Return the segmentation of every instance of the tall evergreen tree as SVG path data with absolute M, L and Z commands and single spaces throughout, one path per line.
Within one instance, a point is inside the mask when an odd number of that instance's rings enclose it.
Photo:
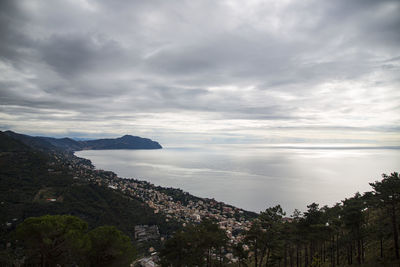
M 27 260 L 31 264 L 40 264 L 40 266 L 54 266 L 57 264 L 63 264 L 72 263 L 79 258 L 79 252 L 87 249 L 88 241 L 84 236 L 88 226 L 86 222 L 76 217 L 68 215 L 57 215 L 53 216 L 47 215 L 40 217 L 32 217 L 27 219 L 17 227 L 17 237 L 25 243 Z
M 397 216 L 400 203 L 400 178 L 398 173 L 395 172 L 390 175 L 383 174 L 382 177 L 383 177 L 382 181 L 377 181 L 374 183 L 370 183 L 370 184 L 374 190 L 373 194 L 377 200 L 378 205 L 386 210 L 391 219 L 392 225 L 392 230 L 394 249 L 396 259 L 400 259 L 399 252 L 399 244 L 398 229 Z
M 135 250 L 130 241 L 129 237 L 125 235 L 114 226 L 100 226 L 89 232 L 88 234 L 90 242 L 90 249 L 88 254 L 89 260 L 91 266 L 128 266 L 132 261 L 135 256 Z

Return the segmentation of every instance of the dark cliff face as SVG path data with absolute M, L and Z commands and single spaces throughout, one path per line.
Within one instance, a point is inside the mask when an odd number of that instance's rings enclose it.
M 11 131 L 7 131 L 3 133 L 18 140 L 25 144 L 35 147 L 39 149 L 49 150 L 72 151 L 87 150 L 91 149 L 95 150 L 114 149 L 161 149 L 162 147 L 159 143 L 151 140 L 151 139 L 128 135 L 119 138 L 109 139 L 101 139 L 85 141 L 77 141 L 70 138 L 62 138 L 40 137 L 34 137 L 26 135 L 20 134 Z

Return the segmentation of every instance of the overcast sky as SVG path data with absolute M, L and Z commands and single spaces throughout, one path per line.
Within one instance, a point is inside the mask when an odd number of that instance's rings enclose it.
M 243 1 L 188 0 L 184 1 L 94 1 L 88 0 L 14 1 L 0 0 L 0 129 L 38 135 L 81 137 L 113 137 L 129 134 L 153 138 L 166 146 L 175 144 L 226 143 L 337 143 L 387 145 L 400 145 L 400 1 L 364 0 L 351 0 L 319 1 L 315 0 Z

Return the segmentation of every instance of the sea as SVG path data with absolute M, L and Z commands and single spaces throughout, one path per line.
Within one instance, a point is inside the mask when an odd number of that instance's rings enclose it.
M 206 147 L 169 147 L 157 150 L 89 150 L 75 152 L 77 156 L 90 159 L 97 169 L 109 170 L 114 172 L 120 177 L 144 180 L 159 186 L 179 188 L 195 196 L 214 199 L 249 211 L 260 212 L 271 206 L 281 205 L 289 216 L 295 210 L 306 211 L 308 205 L 314 202 L 322 206 L 326 205 L 331 206 L 353 196 L 357 192 L 361 193 L 373 190 L 369 184 L 380 179 L 383 173 L 389 174 L 400 170 L 400 151 L 399 147 L 391 148 L 352 147 L 284 146 L 269 146 L 226 145 Z

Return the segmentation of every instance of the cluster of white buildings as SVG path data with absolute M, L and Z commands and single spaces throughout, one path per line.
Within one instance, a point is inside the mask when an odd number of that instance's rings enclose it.
M 120 190 L 144 201 L 154 210 L 154 213 L 161 213 L 165 215 L 167 220 L 172 219 L 182 223 L 183 227 L 190 223 L 198 223 L 205 219 L 211 219 L 217 221 L 221 229 L 225 230 L 232 243 L 238 243 L 242 238 L 241 233 L 250 229 L 251 224 L 250 220 L 247 220 L 244 215 L 245 211 L 242 210 L 211 199 L 203 199 L 193 198 L 194 200 L 185 201 L 188 203 L 183 203 L 180 201 L 176 201 L 170 196 L 163 192 L 161 192 L 153 185 L 142 181 L 123 179 L 118 179 L 118 181 L 111 183 L 109 187 Z
M 100 170 L 94 170 L 92 166 L 83 161 L 74 157 L 71 164 L 72 169 L 77 180 L 81 180 L 80 176 L 85 180 L 102 186 L 106 186 L 112 189 L 121 191 L 144 202 L 157 213 L 161 213 L 166 216 L 166 220 L 174 220 L 180 222 L 184 226 L 190 223 L 198 223 L 205 219 L 211 219 L 217 221 L 221 229 L 225 230 L 229 238 L 232 243 L 238 243 L 243 237 L 241 233 L 250 229 L 251 223 L 250 219 L 247 219 L 245 215 L 246 211 L 211 199 L 205 199 L 192 196 L 184 192 L 180 193 L 185 196 L 185 201 L 174 200 L 173 195 L 168 195 L 168 191 L 173 189 L 167 189 L 163 190 L 145 181 L 141 181 L 132 179 L 124 179 L 117 177 L 116 173 Z

